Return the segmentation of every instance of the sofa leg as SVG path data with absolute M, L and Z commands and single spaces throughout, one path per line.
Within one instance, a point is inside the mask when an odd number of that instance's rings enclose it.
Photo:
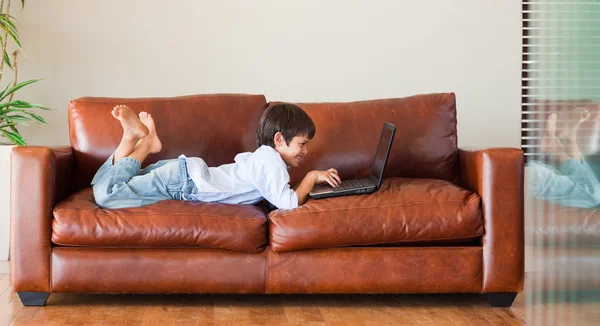
M 23 305 L 28 306 L 44 306 L 50 294 L 51 293 L 43 292 L 18 292 L 18 294 Z
M 486 293 L 485 295 L 487 299 L 490 306 L 495 307 L 510 307 L 512 304 L 518 293 L 508 292 L 504 292 L 500 293 Z

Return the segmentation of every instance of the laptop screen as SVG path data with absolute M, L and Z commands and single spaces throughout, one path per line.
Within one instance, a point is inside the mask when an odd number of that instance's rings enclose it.
M 385 123 L 381 134 L 380 139 L 375 155 L 374 163 L 373 164 L 370 178 L 377 182 L 377 184 L 379 187 L 383 176 L 384 170 L 387 160 L 395 132 L 395 126 L 389 123 Z

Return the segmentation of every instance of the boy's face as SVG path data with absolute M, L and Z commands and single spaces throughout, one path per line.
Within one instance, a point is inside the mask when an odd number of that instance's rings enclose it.
M 293 137 L 288 146 L 282 134 L 278 132 L 274 137 L 275 149 L 281 156 L 284 161 L 288 166 L 293 167 L 298 167 L 301 163 L 304 157 L 308 152 L 308 143 L 310 140 L 307 136 L 303 135 Z

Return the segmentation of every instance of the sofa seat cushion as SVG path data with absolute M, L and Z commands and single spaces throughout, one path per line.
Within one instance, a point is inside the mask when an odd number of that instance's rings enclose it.
M 136 208 L 114 209 L 102 209 L 95 204 L 92 189 L 87 188 L 69 197 L 55 206 L 52 227 L 52 242 L 64 246 L 113 247 L 206 247 L 251 252 L 261 251 L 267 243 L 267 228 L 266 209 L 259 206 L 203 203 L 171 200 Z
M 270 222 L 270 245 L 274 251 L 288 251 L 315 248 L 327 248 L 344 246 L 395 245 L 448 245 L 473 243 L 483 235 L 483 222 L 480 207 L 480 197 L 475 193 L 447 181 L 434 179 L 388 178 L 384 180 L 380 189 L 373 194 L 349 196 L 307 201 L 303 206 L 293 210 L 275 210 L 268 215 Z

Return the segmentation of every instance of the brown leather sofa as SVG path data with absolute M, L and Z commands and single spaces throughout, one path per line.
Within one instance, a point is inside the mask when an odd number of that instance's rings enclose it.
M 111 107 L 122 103 L 153 114 L 164 151 L 148 158 L 146 163 L 183 154 L 202 157 L 212 166 L 231 162 L 237 153 L 256 149 L 255 132 L 259 118 L 268 105 L 263 95 L 204 95 L 170 98 L 123 99 L 113 98 L 80 98 L 69 103 L 70 148 L 15 147 L 12 158 L 12 286 L 26 305 L 43 305 L 50 293 L 314 293 L 485 293 L 493 306 L 509 306 L 524 283 L 523 154 L 519 149 L 506 148 L 471 151 L 457 149 L 456 95 L 449 93 L 347 103 L 299 103 L 316 123 L 317 132 L 309 148 L 309 157 L 303 167 L 290 173 L 294 185 L 310 170 L 336 167 L 343 179 L 368 175 L 383 122 L 388 121 L 398 126 L 382 189 L 372 194 L 309 201 L 298 209 L 268 211 L 265 205 L 256 206 L 167 201 L 145 207 L 113 210 L 99 208 L 95 203 L 89 183 L 98 168 L 116 147 L 121 137 L 121 126 L 110 114 Z

